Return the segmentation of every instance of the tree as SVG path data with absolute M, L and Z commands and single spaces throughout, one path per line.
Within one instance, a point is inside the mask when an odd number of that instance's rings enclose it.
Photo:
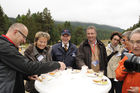
M 50 11 L 46 8 L 42 11 L 44 12 L 39 12 L 31 14 L 31 12 L 29 9 L 26 15 L 18 15 L 16 19 L 18 23 L 19 22 L 20 22 L 26 25 L 29 30 L 29 32 L 28 39 L 32 42 L 34 41 L 34 37 L 35 35 L 38 31 L 42 31 L 47 32 L 52 36 L 54 35 L 54 21 L 51 16 Z M 51 42 L 54 40 L 52 39 L 49 41 Z
M 86 39 L 86 35 L 84 30 L 83 27 L 79 26 L 75 28 L 75 32 L 74 30 L 73 33 L 71 40 L 74 44 L 79 45 L 82 41 Z
M 7 32 L 5 31 L 7 31 L 10 24 L 9 17 L 8 19 L 7 15 L 5 15 L 1 6 L 0 7 L 0 34 L 5 33 Z

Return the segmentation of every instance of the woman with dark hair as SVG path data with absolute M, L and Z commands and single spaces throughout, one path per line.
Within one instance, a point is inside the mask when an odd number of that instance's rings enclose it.
M 121 56 L 121 49 L 119 44 L 121 39 L 121 36 L 119 32 L 113 32 L 110 38 L 111 42 L 107 45 L 106 49 L 108 57 L 107 56 L 108 60 L 107 71 L 107 75 L 111 81 L 112 85 L 112 87 L 110 91 L 108 92 L 110 93 L 114 93 L 114 89 L 115 89 L 116 93 L 120 93 L 118 87 L 118 81 L 116 80 L 115 71 L 118 65 L 119 60 L 120 62 Z

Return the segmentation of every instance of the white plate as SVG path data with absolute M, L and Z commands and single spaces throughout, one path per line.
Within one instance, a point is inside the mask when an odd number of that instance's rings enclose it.
M 108 83 L 108 81 L 97 80 L 95 79 L 91 81 L 94 82 L 92 83 L 99 85 L 107 85 Z
M 96 75 L 93 73 L 94 74 L 87 73 L 85 74 L 89 77 L 96 78 L 98 76 Z

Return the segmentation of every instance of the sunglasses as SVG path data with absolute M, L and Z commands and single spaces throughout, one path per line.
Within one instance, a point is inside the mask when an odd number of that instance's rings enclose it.
M 121 41 L 125 42 L 127 40 L 123 39 Z

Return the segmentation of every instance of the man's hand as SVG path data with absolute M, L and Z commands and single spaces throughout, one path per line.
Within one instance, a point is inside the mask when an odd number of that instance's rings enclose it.
M 139 93 L 139 87 L 130 87 L 130 89 L 127 89 L 128 93 Z
M 38 75 L 31 75 L 33 76 L 29 76 L 27 77 L 31 80 L 38 80 L 39 79 Z
M 65 70 L 66 66 L 64 63 L 59 61 L 58 63 L 60 64 L 60 70 Z

